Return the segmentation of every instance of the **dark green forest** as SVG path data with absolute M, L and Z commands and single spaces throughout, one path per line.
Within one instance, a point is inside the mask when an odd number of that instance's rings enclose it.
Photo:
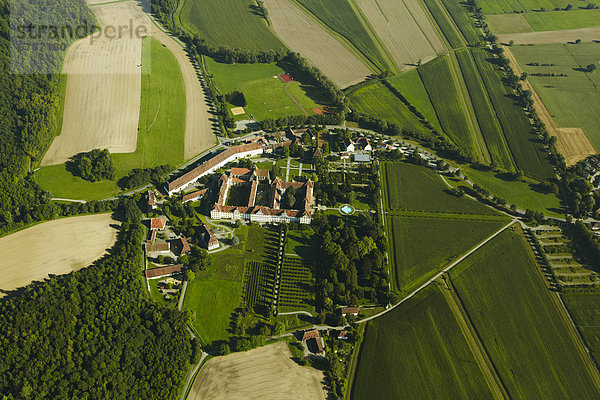
M 192 343 L 186 329 L 186 317 L 183 313 L 160 306 L 148 299 L 142 284 L 142 242 L 144 229 L 140 222 L 141 214 L 133 200 L 122 200 L 117 215 L 123 221 L 118 241 L 111 253 L 90 267 L 27 286 L 21 293 L 11 294 L 0 301 L 0 397 L 31 399 L 173 399 L 177 397 L 179 386 L 188 370 L 192 355 Z

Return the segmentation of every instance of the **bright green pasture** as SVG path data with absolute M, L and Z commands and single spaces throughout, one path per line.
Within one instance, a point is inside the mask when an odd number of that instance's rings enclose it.
M 238 90 L 244 93 L 248 104 L 245 108 L 246 114 L 234 117 L 238 120 L 247 119 L 252 115 L 258 120 L 269 118 L 276 118 L 284 116 L 304 114 L 285 91 L 286 86 L 278 76 L 287 72 L 280 66 L 274 63 L 266 64 L 227 64 L 217 62 L 207 57 L 205 58 L 208 70 L 212 75 L 219 91 L 223 94 Z M 309 115 L 313 115 L 312 109 L 320 107 L 318 103 L 320 94 L 316 87 L 299 82 L 287 84 L 288 91 L 296 99 Z
M 586 344 L 589 348 L 596 363 L 600 360 L 600 293 L 566 293 L 561 295 L 567 307 L 569 312 L 574 320 Z
M 589 10 L 577 9 L 567 11 L 557 11 L 538 13 L 528 13 L 524 14 L 524 18 L 534 31 L 543 31 L 558 30 L 575 29 L 596 26 L 600 26 L 600 9 Z
M 394 275 L 396 287 L 402 291 L 409 292 L 433 276 L 450 263 L 482 241 L 499 229 L 509 221 L 499 220 L 464 220 L 425 218 L 406 218 L 393 216 L 389 219 L 391 223 L 391 247 L 393 247 L 393 262 L 395 271 Z
M 393 210 L 412 210 L 461 214 L 498 215 L 496 211 L 471 199 L 465 198 L 459 198 L 446 192 L 447 187 L 438 174 L 427 168 L 405 163 L 385 163 L 384 167 L 385 181 L 385 199 L 387 207 Z
M 600 67 L 591 73 L 583 72 L 575 69 L 590 64 L 598 65 L 600 57 L 600 43 L 582 43 L 580 44 L 549 44 L 529 46 L 514 46 L 511 50 L 524 70 L 529 73 L 553 73 L 557 74 L 566 73 L 567 77 L 555 77 L 529 76 L 529 80 L 532 84 L 558 125 L 562 127 L 581 127 L 596 149 L 600 151 L 600 85 Z M 555 66 L 529 66 L 528 63 L 555 64 Z
M 525 11 L 538 11 L 543 8 L 547 10 L 552 10 L 556 8 L 565 8 L 569 3 L 573 4 L 575 8 L 587 6 L 587 2 L 580 0 L 481 0 L 477 2 L 485 14 L 498 14 Z
M 429 132 L 420 121 L 408 108 L 402 101 L 380 82 L 375 82 L 371 84 L 360 88 L 354 91 L 350 94 L 351 108 L 356 112 L 385 120 L 396 124 L 401 127 L 414 131 L 419 131 L 429 135 Z
M 203 38 L 211 45 L 217 47 L 222 46 L 247 50 L 272 50 L 285 49 L 284 45 L 271 30 L 264 19 L 255 13 L 251 6 L 257 4 L 252 0 L 181 0 L 184 1 L 179 14 L 179 23 L 185 28 Z
M 444 398 L 453 399 L 463 398 L 482 399 L 491 398 L 491 393 L 454 316 L 443 296 L 435 286 L 430 286 L 405 304 L 390 312 L 368 323 L 358 361 L 351 397 L 355 399 L 440 399 Z
M 133 168 L 147 168 L 167 164 L 176 165 L 184 162 L 185 110 L 185 89 L 182 75 L 176 60 L 169 50 L 154 39 L 144 39 L 143 44 L 143 66 L 140 117 L 136 151 L 134 153 L 112 154 L 117 177 L 115 181 L 88 182 L 67 172 L 64 164 L 40 168 L 36 173 L 36 180 L 45 190 L 49 190 L 55 197 L 92 200 L 104 198 L 116 194 L 120 191 L 116 183 L 118 179 L 124 176 Z
M 449 273 L 464 306 L 501 379 L 511 398 L 578 399 L 594 399 L 598 397 L 597 391 L 570 336 L 551 298 L 548 290 L 535 264 L 531 250 L 521 236 L 509 229 L 470 256 Z
M 324 24 L 337 33 L 345 38 L 367 59 L 380 70 L 387 70 L 396 71 L 397 67 L 385 48 L 380 42 L 367 20 L 360 15 L 358 9 L 354 4 L 354 0 L 296 0 Z

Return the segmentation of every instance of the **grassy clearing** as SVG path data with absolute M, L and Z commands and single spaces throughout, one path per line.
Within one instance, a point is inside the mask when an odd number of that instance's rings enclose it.
M 580 399 L 597 398 L 597 392 L 567 331 L 554 306 L 549 293 L 535 265 L 534 259 L 523 238 L 512 230 L 507 230 L 470 257 L 450 272 L 455 287 L 469 316 L 511 397 L 516 398 L 539 398 L 554 399 L 575 398 Z
M 449 307 L 437 288 L 430 287 L 397 309 L 368 323 L 358 361 L 358 365 L 352 390 L 352 398 L 359 399 L 371 398 L 384 399 L 445 398 L 490 398 L 491 394 L 483 376 Z
M 462 47 L 465 45 L 465 40 L 457 27 L 452 20 L 447 11 L 441 2 L 437 0 L 424 0 L 424 3 L 435 20 L 447 42 L 454 49 Z
M 532 32 L 533 30 L 531 26 L 527 22 L 524 17 L 524 14 L 495 14 L 486 16 L 486 21 L 491 31 L 496 34 L 509 33 L 513 33 Z
M 444 131 L 452 140 L 456 144 L 466 151 L 472 154 L 475 152 L 471 134 L 468 129 L 469 124 L 467 118 L 466 111 L 463 106 L 464 102 L 458 89 L 457 84 L 451 72 L 448 56 L 441 56 L 422 66 L 418 69 L 420 76 L 435 109 L 439 121 Z
M 328 27 L 346 39 L 367 59 L 380 70 L 395 70 L 396 68 L 393 62 L 368 23 L 356 13 L 349 0 L 296 0 Z
M 534 31 L 539 31 L 562 30 L 583 28 L 600 25 L 600 9 L 588 10 L 580 10 L 560 11 L 556 11 L 540 13 L 528 13 L 524 14 L 524 18 Z
M 485 14 L 494 14 L 511 13 L 517 11 L 538 11 L 543 8 L 548 10 L 552 10 L 557 7 L 564 8 L 567 4 L 571 3 L 576 7 L 574 8 L 587 6 L 587 2 L 580 0 L 570 1 L 572 0 L 480 0 L 478 3 Z
M 485 141 L 485 146 L 493 161 L 495 161 L 500 165 L 509 170 L 514 170 L 515 166 L 511 155 L 504 137 L 504 134 L 490 100 L 481 77 L 478 72 L 471 53 L 469 49 L 462 49 L 455 52 L 473 106 L 481 133 Z
M 297 106 L 285 91 L 286 85 L 277 76 L 291 71 L 284 69 L 286 65 L 268 64 L 229 64 L 219 63 L 207 57 L 205 58 L 208 71 L 210 71 L 219 90 L 223 94 L 238 90 L 244 93 L 248 104 L 245 108 L 246 113 L 235 117 L 238 120 L 247 119 L 252 115 L 258 120 L 269 118 L 303 114 L 302 110 Z M 319 101 L 320 93 L 316 87 L 300 83 L 295 83 L 287 86 L 288 90 L 309 114 L 313 114 L 312 109 L 320 107 Z
M 476 214 L 494 216 L 499 214 L 494 210 L 468 198 L 459 198 L 446 192 L 447 186 L 436 173 L 426 168 L 406 163 L 384 163 L 385 178 L 387 185 L 385 199 L 388 207 L 393 210 L 412 210 L 442 212 L 461 214 Z
M 418 131 L 428 135 L 432 133 L 425 128 L 417 117 L 407 108 L 405 104 L 386 87 L 381 82 L 375 82 L 369 85 L 364 86 L 352 92 L 350 96 L 351 105 L 352 109 L 359 113 L 376 117 L 396 124 L 401 127 L 414 131 Z
M 134 168 L 147 168 L 165 164 L 177 165 L 184 161 L 185 110 L 185 89 L 182 75 L 175 57 L 155 39 L 148 38 L 143 41 L 143 68 L 151 68 L 149 58 L 151 53 L 152 60 L 151 73 L 145 69 L 142 78 L 141 106 L 137 147 L 135 153 L 112 154 L 116 175 L 116 181 L 89 182 L 74 176 L 67 171 L 64 164 L 40 168 L 36 174 L 36 180 L 45 190 L 49 190 L 56 197 L 92 200 L 104 198 L 117 194 L 120 190 L 116 182 Z
M 441 131 L 441 126 L 439 122 L 433 106 L 429 98 L 426 90 L 417 70 L 415 69 L 408 72 L 389 79 L 390 83 L 398 89 L 406 99 L 420 111 L 434 127 Z
M 499 73 L 489 59 L 491 55 L 485 49 L 470 49 L 488 94 L 504 133 L 514 160 L 519 168 L 527 175 L 539 180 L 553 178 L 555 174 L 547 159 L 543 145 L 536 136 L 531 133 L 531 124 L 523 111 L 515 102 L 511 89 L 503 85 Z
M 571 44 L 556 44 L 525 46 L 513 46 L 511 50 L 524 70 L 530 74 L 528 78 L 550 113 L 560 127 L 581 127 L 592 144 L 596 149 L 600 149 L 600 115 L 598 111 L 600 107 L 600 69 L 590 73 L 574 70 L 578 68 L 590 64 L 596 64 L 600 56 L 600 43 L 582 43 L 577 45 Z M 554 77 L 534 76 L 530 73 L 544 73 L 567 74 L 567 77 Z M 554 64 L 554 66 L 530 66 L 529 63 Z
M 395 283 L 397 288 L 403 291 L 409 292 L 434 275 L 451 262 L 502 227 L 508 221 L 458 220 L 403 218 L 393 216 L 391 220 L 391 225 Z
M 492 194 L 504 198 L 508 204 L 515 204 L 519 208 L 536 210 L 540 211 L 549 216 L 564 217 L 563 208 L 558 197 L 552 194 L 545 194 L 533 189 L 534 182 L 506 181 L 496 176 L 496 173 L 489 171 L 483 171 L 469 167 L 463 166 L 462 171 L 469 179 L 487 189 Z
M 254 12 L 251 6 L 255 5 L 254 0 L 229 0 L 225 2 L 218 0 L 185 0 L 182 6 L 179 17 L 179 22 L 185 28 L 199 35 L 215 47 L 222 46 L 247 50 L 270 50 L 285 49 L 284 45 L 270 29 L 265 20 Z
M 589 348 L 596 363 L 600 360 L 600 293 L 589 294 L 579 293 L 568 293 L 561 296 L 577 326 L 585 342 Z

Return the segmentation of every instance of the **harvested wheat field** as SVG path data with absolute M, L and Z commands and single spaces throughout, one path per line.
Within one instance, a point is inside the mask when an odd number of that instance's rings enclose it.
M 33 281 L 47 278 L 49 274 L 65 274 L 89 265 L 104 254 L 116 242 L 117 230 L 109 225 L 117 222 L 112 220 L 110 214 L 92 215 L 66 218 L 43 223 L 15 233 L 0 239 L 0 251 L 3 259 L 0 277 L 0 290 L 12 290 L 27 285 Z
M 600 40 L 600 26 L 592 27 L 577 29 L 550 31 L 531 32 L 504 34 L 497 35 L 499 43 L 509 43 L 511 39 L 514 41 L 514 45 L 525 44 L 539 44 L 562 43 L 572 42 L 578 39 L 585 41 Z
M 580 128 L 557 128 L 557 141 L 556 145 L 557 149 L 565 158 L 567 166 L 575 165 L 579 161 L 584 159 L 591 155 L 596 154 L 595 150 L 584 131 Z
M 282 399 L 307 400 L 325 400 L 326 396 L 322 382 L 324 377 L 322 372 L 307 366 L 302 367 L 291 360 L 291 354 L 285 342 L 280 342 L 246 352 L 232 354 L 212 359 L 200 370 L 187 399 L 191 400 L 244 399 L 278 400 Z
M 431 21 L 421 6 L 418 0 L 378 0 L 376 5 L 372 0 L 357 0 L 357 4 L 391 55 L 399 69 L 404 71 L 415 68 L 420 59 L 424 64 L 446 50 Z
M 275 32 L 278 36 L 289 48 L 305 57 L 310 63 L 319 69 L 340 88 L 344 88 L 361 81 L 367 77 L 371 72 L 363 62 L 346 47 L 332 36 L 320 25 L 303 12 L 289 0 L 265 0 L 265 4 L 269 12 L 269 17 Z

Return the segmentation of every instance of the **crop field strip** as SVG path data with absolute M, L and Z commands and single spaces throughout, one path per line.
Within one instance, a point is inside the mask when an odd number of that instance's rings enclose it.
M 581 336 L 589 348 L 596 363 L 600 361 L 600 313 L 598 309 L 598 304 L 600 304 L 600 293 L 566 293 L 561 296 L 574 321 Z
M 492 394 L 450 308 L 438 288 L 433 285 L 424 290 L 408 302 L 389 313 L 368 323 L 361 348 L 351 397 L 355 399 L 374 398 L 385 399 L 444 398 L 490 398 Z
M 441 2 L 438 0 L 422 0 L 428 9 L 442 33 L 451 48 L 455 49 L 460 48 L 465 46 L 467 42 L 457 26 L 455 24 L 448 12 Z
M 576 398 L 580 399 L 597 398 L 597 390 L 586 369 L 565 323 L 561 318 L 539 273 L 532 252 L 514 225 L 512 230 L 507 230 L 466 259 L 449 273 L 462 303 L 498 372 L 510 396 L 516 398 Z
M 479 45 L 482 41 L 481 34 L 476 29 L 470 16 L 462 2 L 454 0 L 436 0 L 441 2 L 462 34 L 468 45 Z
M 478 2 L 484 14 L 495 14 L 510 13 L 528 11 L 539 11 L 542 7 L 548 10 L 552 10 L 555 8 L 564 8 L 567 4 L 572 3 L 576 6 L 586 6 L 587 2 L 579 0 L 571 1 L 573 0 L 482 0 Z
M 387 69 L 393 71 L 397 70 L 394 62 L 388 52 L 379 39 L 368 22 L 358 10 L 353 0 L 292 0 L 298 3 L 312 14 L 316 18 L 330 29 L 343 37 L 376 68 L 383 71 Z

